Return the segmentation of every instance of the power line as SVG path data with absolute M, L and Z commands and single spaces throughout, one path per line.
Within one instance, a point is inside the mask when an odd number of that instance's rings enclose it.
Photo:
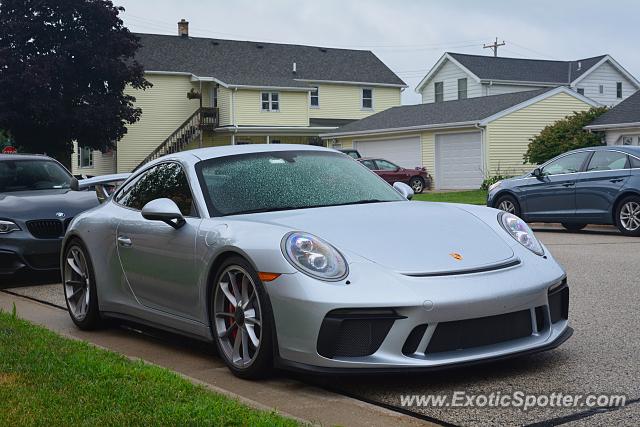
M 498 43 L 498 39 L 496 36 L 495 41 L 495 42 L 491 44 L 485 44 L 483 45 L 483 49 L 490 48 L 493 50 L 494 57 L 497 57 L 498 55 L 498 49 L 500 46 L 504 46 L 505 44 L 504 40 L 500 43 Z

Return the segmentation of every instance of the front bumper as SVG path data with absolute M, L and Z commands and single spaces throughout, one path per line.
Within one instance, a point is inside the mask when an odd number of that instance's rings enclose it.
M 320 282 L 298 273 L 284 275 L 266 285 L 273 309 L 277 335 L 280 366 L 322 372 L 362 371 L 381 372 L 403 369 L 428 370 L 495 360 L 555 348 L 571 336 L 571 330 L 568 325 L 568 287 L 564 281 L 564 272 L 551 257 L 544 258 L 526 254 L 519 265 L 481 273 L 433 277 L 410 277 L 390 272 L 368 261 L 350 263 L 349 284 Z M 342 329 L 334 324 L 336 316 L 376 317 L 384 319 L 368 324 L 360 318 Z M 549 288 L 566 289 L 561 297 L 549 292 Z M 331 320 L 334 335 L 327 336 L 327 318 Z
M 59 269 L 60 252 L 61 248 L 62 238 L 44 239 L 38 239 L 31 235 L 28 231 L 20 230 L 2 236 L 0 242 L 0 275 L 10 275 L 22 270 L 45 271 L 53 271 Z

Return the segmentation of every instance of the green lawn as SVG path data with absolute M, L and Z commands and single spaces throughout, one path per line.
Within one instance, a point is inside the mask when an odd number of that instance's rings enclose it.
M 436 192 L 432 193 L 416 194 L 412 200 L 440 202 L 459 203 L 481 205 L 486 205 L 487 192 L 483 190 L 472 190 L 470 191 L 448 192 Z
M 295 426 L 296 422 L 271 413 L 252 409 L 224 396 L 210 392 L 203 387 L 195 385 L 168 370 L 137 361 L 133 362 L 120 355 L 96 348 L 86 343 L 63 338 L 48 330 L 31 324 L 7 313 L 0 312 L 0 426 L 45 425 L 49 426 L 88 425 L 167 425 Z

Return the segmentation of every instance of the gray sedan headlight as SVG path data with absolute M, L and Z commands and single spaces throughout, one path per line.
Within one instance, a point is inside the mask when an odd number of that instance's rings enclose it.
M 502 180 L 500 180 L 492 184 L 488 187 L 488 191 L 491 191 L 496 188 L 502 184 Z
M 5 220 L 0 220 L 0 234 L 5 234 L 9 233 L 13 231 L 18 231 L 22 229 L 18 226 L 18 225 L 11 221 Z
M 341 280 L 348 275 L 348 269 L 346 261 L 340 252 L 327 242 L 311 234 L 302 232 L 292 232 L 284 236 L 282 243 L 282 249 L 283 253 L 289 262 L 298 270 L 312 277 L 327 281 L 336 281 Z
M 520 218 L 512 214 L 505 212 L 500 212 L 498 218 L 499 221 L 503 228 L 516 240 L 525 247 L 540 256 L 544 255 L 544 249 L 538 240 L 537 240 L 529 226 Z

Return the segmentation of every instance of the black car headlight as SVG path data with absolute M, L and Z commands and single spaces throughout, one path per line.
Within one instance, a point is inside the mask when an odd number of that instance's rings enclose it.
M 18 231 L 22 229 L 15 223 L 11 221 L 5 220 L 0 220 L 0 234 L 6 234 L 14 231 Z

